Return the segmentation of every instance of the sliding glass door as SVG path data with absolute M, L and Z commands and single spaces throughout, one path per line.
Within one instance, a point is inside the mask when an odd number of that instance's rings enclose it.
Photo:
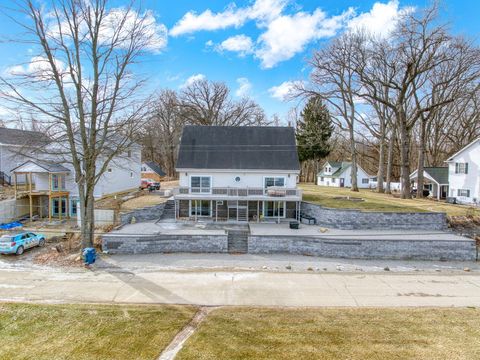
M 190 215 L 193 216 L 210 217 L 211 215 L 211 201 L 209 200 L 193 200 L 191 201 L 190 210 Z

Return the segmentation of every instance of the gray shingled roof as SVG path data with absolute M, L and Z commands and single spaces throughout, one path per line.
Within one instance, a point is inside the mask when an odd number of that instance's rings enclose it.
M 0 127 L 0 144 L 15 145 L 34 145 L 43 142 L 48 142 L 48 139 L 46 135 L 40 132 L 35 131 L 31 131 L 9 128 L 4 128 Z
M 180 169 L 237 169 L 294 170 L 299 170 L 300 166 L 297 153 L 294 129 L 290 127 L 267 127 L 253 126 L 249 127 L 217 126 L 194 126 L 190 125 L 184 127 L 176 168 Z
M 11 170 L 12 172 L 28 163 L 32 163 L 37 165 L 41 167 L 47 171 L 45 172 L 55 173 L 59 173 L 70 172 L 70 170 L 62 165 L 57 163 L 39 160 L 29 160 Z
M 449 184 L 448 171 L 448 167 L 424 167 L 424 171 L 430 175 L 438 184 Z
M 166 174 L 161 168 L 158 164 L 152 161 L 146 161 L 145 164 L 157 174 L 160 176 L 165 176 Z

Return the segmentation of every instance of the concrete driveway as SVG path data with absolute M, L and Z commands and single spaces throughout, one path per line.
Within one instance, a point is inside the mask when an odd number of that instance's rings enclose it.
M 430 273 L 323 273 L 251 271 L 214 271 L 210 270 L 184 271 L 148 271 L 142 270 L 130 271 L 120 268 L 110 268 L 106 269 L 86 270 L 71 270 L 47 268 L 29 269 L 5 269 L 0 272 L 0 301 L 64 302 L 75 303 L 95 302 L 100 303 L 155 303 L 213 305 L 286 306 L 360 306 L 383 307 L 410 306 L 480 306 L 480 275 L 473 273 L 440 274 Z

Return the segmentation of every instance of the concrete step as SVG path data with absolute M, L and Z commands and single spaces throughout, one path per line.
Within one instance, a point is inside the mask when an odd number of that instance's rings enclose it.
M 228 249 L 229 253 L 247 253 L 248 251 L 248 237 L 249 233 L 248 231 L 230 230 L 228 232 Z

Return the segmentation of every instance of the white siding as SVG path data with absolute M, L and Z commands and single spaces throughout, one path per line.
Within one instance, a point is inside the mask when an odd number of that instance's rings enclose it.
M 285 177 L 285 186 L 289 188 L 295 188 L 297 183 L 297 173 L 293 172 L 252 172 L 247 170 L 233 171 L 192 170 L 184 171 L 179 171 L 179 185 L 182 187 L 190 187 L 190 180 L 191 176 L 211 176 L 211 187 L 234 187 L 243 188 L 247 187 L 254 188 L 262 188 L 264 185 L 264 177 Z M 236 177 L 240 177 L 240 181 L 235 181 Z
M 449 164 L 449 186 L 450 184 L 449 196 L 456 197 L 459 202 L 468 203 L 472 203 L 475 201 L 480 202 L 480 141 L 478 141 L 469 147 L 464 151 L 455 156 Z M 468 163 L 468 174 L 455 174 L 455 163 Z M 458 196 L 458 189 L 465 190 L 470 190 L 470 197 Z
M 340 183 L 341 183 L 340 179 L 344 178 L 344 187 L 351 187 L 351 167 L 346 168 L 340 175 L 335 177 L 335 182 L 333 182 L 331 177 L 324 176 L 322 181 L 320 175 L 317 179 L 317 185 L 323 186 L 336 187 L 340 187 Z M 362 169 L 359 166 L 357 169 L 357 184 L 359 188 L 370 188 L 370 176 Z M 362 179 L 367 179 L 366 183 L 362 183 Z

